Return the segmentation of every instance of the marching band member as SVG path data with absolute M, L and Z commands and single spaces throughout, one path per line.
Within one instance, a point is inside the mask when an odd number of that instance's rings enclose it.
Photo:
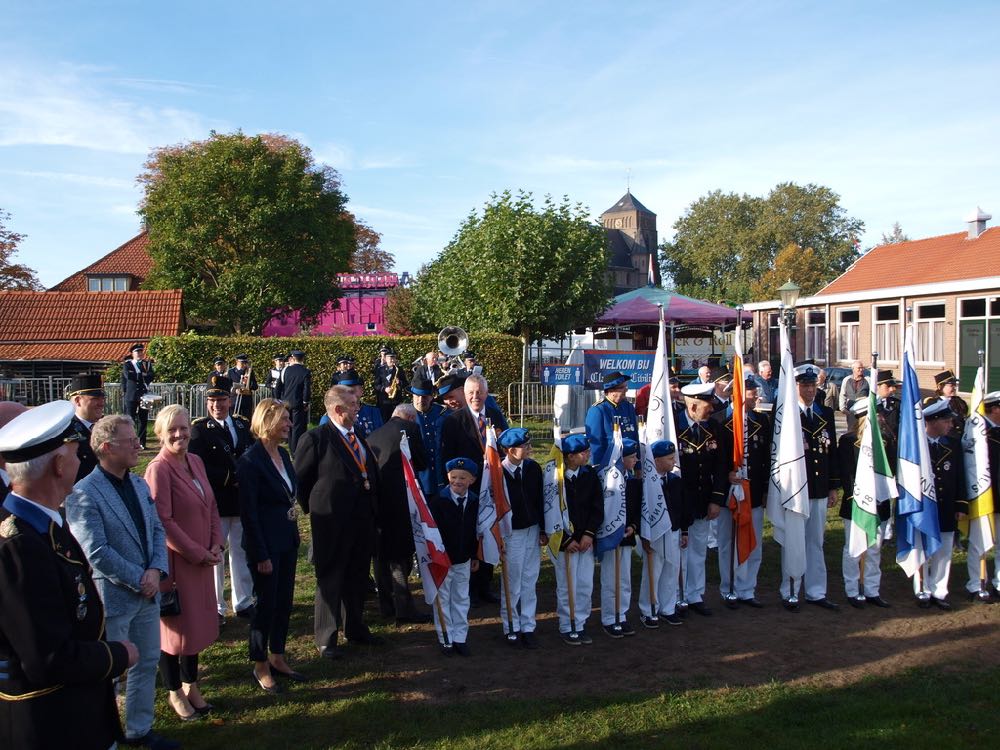
M 232 390 L 234 410 L 249 423 L 254 411 L 254 394 L 259 387 L 256 377 L 250 366 L 250 357 L 246 354 L 238 354 L 235 360 L 237 364 L 228 370 L 227 375 L 233 384 Z
M 122 367 L 121 384 L 125 413 L 133 419 L 142 448 L 146 449 L 146 437 L 148 418 L 148 410 L 140 407 L 141 397 L 149 391 L 148 387 L 154 376 L 153 360 L 143 358 L 144 352 L 144 344 L 138 343 L 130 347 L 131 358 L 125 361 Z
M 586 432 L 590 446 L 592 461 L 595 466 L 603 466 L 606 462 L 612 446 L 614 425 L 617 418 L 623 439 L 638 440 L 638 428 L 635 407 L 626 399 L 627 382 L 632 378 L 619 372 L 605 374 L 603 381 L 604 400 L 590 407 L 586 416 Z

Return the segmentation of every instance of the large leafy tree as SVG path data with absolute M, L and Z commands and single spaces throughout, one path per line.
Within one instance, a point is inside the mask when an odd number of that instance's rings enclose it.
M 13 262 L 13 256 L 17 253 L 18 247 L 24 236 L 7 228 L 6 223 L 10 218 L 10 214 L 0 209 L 0 290 L 18 290 L 41 291 L 43 288 L 38 279 L 34 270 L 25 265 Z
M 148 227 L 154 268 L 144 284 L 149 288 L 183 288 L 188 314 L 213 323 L 223 333 L 258 333 L 275 311 L 299 310 L 307 320 L 318 314 L 328 301 L 339 295 L 335 274 L 346 271 L 355 248 L 355 223 L 345 210 L 346 196 L 340 191 L 340 177 L 334 169 L 316 164 L 308 148 L 294 140 L 278 135 L 213 134 L 206 140 L 154 150 L 139 181 L 146 189 L 140 211 Z
M 824 186 L 781 183 L 765 197 L 715 191 L 695 201 L 674 225 L 676 233 L 673 241 L 662 245 L 663 272 L 671 277 L 678 291 L 696 297 L 734 302 L 773 297 L 773 290 L 766 290 L 757 282 L 774 268 L 779 252 L 790 245 L 812 249 L 819 273 L 802 285 L 805 293 L 812 293 L 847 269 L 858 256 L 856 241 L 864 226 L 860 220 L 850 217 L 839 203 L 839 194 Z
M 548 195 L 537 209 L 529 192 L 493 194 L 480 213 L 473 211 L 441 254 L 421 271 L 414 286 L 413 319 L 417 331 L 437 330 L 446 325 L 457 325 L 469 330 L 487 330 L 517 335 L 526 343 L 545 336 L 558 336 L 576 327 L 588 325 L 607 307 L 611 296 L 605 231 L 591 221 L 581 204 L 571 204 L 566 197 L 558 204 Z
M 381 234 L 363 222 L 351 217 L 355 225 L 355 246 L 350 263 L 350 271 L 356 273 L 366 273 L 370 274 L 390 272 L 395 262 L 394 255 L 381 247 Z

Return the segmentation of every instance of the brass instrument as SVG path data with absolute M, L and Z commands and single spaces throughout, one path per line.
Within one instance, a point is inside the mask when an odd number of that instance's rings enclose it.
M 438 342 L 438 349 L 449 358 L 446 364 L 450 364 L 449 369 L 458 368 L 462 367 L 461 355 L 465 352 L 468 347 L 469 339 L 465 330 L 457 326 L 448 326 L 439 331 Z
M 250 380 L 252 372 L 252 363 L 247 368 L 246 373 L 240 377 L 239 386 L 234 388 L 236 394 L 233 405 L 233 411 L 239 415 L 244 396 L 252 396 L 252 392 L 250 388 Z
M 390 400 L 396 400 L 399 396 L 400 385 L 399 384 L 399 365 L 395 365 L 393 372 L 393 377 L 388 387 L 387 396 Z

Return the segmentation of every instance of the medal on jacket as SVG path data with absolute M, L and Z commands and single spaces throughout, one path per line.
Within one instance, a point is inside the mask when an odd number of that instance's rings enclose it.
M 299 515 L 299 508 L 294 504 L 289 507 L 287 514 L 287 518 L 291 521 L 296 521 Z
M 86 618 L 88 610 L 87 605 L 88 596 L 87 591 L 82 579 L 82 574 L 77 574 L 75 580 L 77 585 L 78 603 L 76 610 L 76 614 L 77 620 L 82 622 Z

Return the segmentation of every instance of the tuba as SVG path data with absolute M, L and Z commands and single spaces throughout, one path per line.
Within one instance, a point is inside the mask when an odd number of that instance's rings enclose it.
M 460 357 L 467 350 L 469 339 L 465 330 L 457 326 L 448 326 L 440 330 L 437 343 L 439 350 L 449 358 L 449 362 L 452 362 L 452 367 L 461 367 L 462 363 Z

